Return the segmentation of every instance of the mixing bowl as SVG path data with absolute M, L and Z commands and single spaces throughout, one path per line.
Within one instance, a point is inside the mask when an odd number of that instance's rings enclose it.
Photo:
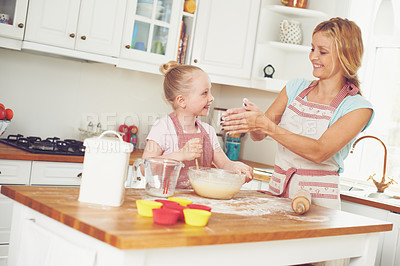
M 242 186 L 245 181 L 245 175 L 240 175 L 232 171 L 222 169 L 218 169 L 205 167 L 201 167 L 197 170 L 198 169 L 194 166 L 189 168 L 188 173 L 190 182 L 196 194 L 204 197 L 216 199 L 230 199 L 236 195 L 240 190 Z

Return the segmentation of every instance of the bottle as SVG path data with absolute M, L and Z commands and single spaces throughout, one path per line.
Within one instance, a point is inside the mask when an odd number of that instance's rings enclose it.
M 311 203 L 311 193 L 307 191 L 302 189 L 298 191 L 292 201 L 292 210 L 298 214 L 303 214 L 309 211 Z

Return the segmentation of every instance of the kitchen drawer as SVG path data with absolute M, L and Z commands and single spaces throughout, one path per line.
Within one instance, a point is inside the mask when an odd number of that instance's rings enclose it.
M 9 243 L 10 233 L 11 228 L 12 212 L 13 205 L 12 200 L 5 196 L 1 194 L 0 195 L 0 245 L 7 244 Z M 0 252 L 0 258 L 1 256 L 1 250 Z
M 1 245 L 0 243 L 0 266 L 7 266 L 8 252 L 9 246 L 7 245 Z
M 83 165 L 82 163 L 74 163 L 54 162 L 32 161 L 31 185 L 54 185 L 61 186 L 65 185 L 70 186 L 79 186 L 81 183 L 81 179 L 78 175 L 82 173 Z
M 25 184 L 25 185 L 29 184 L 30 173 L 31 171 L 31 166 L 32 162 L 30 161 L 18 160 L 0 160 L 0 184 Z

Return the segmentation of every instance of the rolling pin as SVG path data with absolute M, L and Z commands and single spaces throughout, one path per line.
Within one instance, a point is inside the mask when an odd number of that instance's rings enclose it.
M 299 190 L 296 194 L 292 201 L 292 210 L 298 214 L 304 214 L 309 211 L 311 203 L 311 195 L 308 191 L 304 190 Z

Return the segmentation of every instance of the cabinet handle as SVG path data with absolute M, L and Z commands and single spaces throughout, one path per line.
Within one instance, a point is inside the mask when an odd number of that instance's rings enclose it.
M 138 181 L 141 181 L 141 177 L 139 175 L 137 178 Z
M 199 61 L 196 59 L 194 59 L 194 63 L 197 63 Z
M 82 41 L 83 40 L 86 40 L 86 36 L 81 36 Z
M 125 47 L 126 49 L 130 49 L 132 47 L 130 45 L 126 45 Z
M 18 26 L 19 28 L 23 28 L 24 26 L 24 24 L 23 23 L 19 23 Z
M 73 33 L 72 32 L 69 36 L 72 38 L 75 38 L 75 34 Z
M 77 175 L 78 178 L 82 178 L 82 172 Z
M 1 170 L 0 172 L 0 176 L 2 174 Z

